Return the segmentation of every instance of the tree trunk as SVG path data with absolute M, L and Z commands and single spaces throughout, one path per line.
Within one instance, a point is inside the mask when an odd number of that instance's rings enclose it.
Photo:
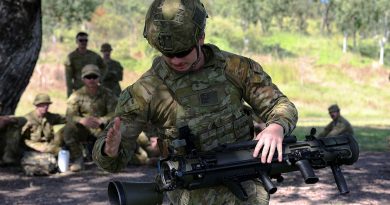
M 0 111 L 0 115 L 7 114 L 14 114 L 17 105 L 24 91 L 28 84 L 31 77 L 38 58 L 42 40 L 41 7 L 41 0 L 4 0 L 0 2 L 0 40 L 0 100 L 3 109 Z
M 382 65 L 384 65 L 384 61 L 385 47 L 386 40 L 387 39 L 383 38 L 379 41 L 380 49 L 379 64 Z
M 343 53 L 346 53 L 347 51 L 347 39 L 348 35 L 347 32 L 344 32 L 344 33 L 343 37 L 344 35 L 343 40 Z

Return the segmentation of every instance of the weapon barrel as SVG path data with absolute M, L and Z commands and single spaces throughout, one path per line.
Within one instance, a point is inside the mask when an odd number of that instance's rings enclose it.
M 137 182 L 130 182 L 110 181 L 108 187 L 108 193 L 109 201 L 111 205 L 147 205 L 162 204 L 163 198 L 163 193 L 159 191 L 157 183 Z

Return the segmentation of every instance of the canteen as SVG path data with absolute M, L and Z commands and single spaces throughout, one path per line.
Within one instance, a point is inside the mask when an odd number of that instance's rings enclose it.
M 58 156 L 58 167 L 61 173 L 65 172 L 69 170 L 69 164 L 70 154 L 69 150 L 68 150 L 64 148 L 63 148 L 59 151 Z

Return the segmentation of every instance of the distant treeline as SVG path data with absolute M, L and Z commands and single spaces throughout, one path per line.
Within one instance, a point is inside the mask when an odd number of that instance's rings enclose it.
M 259 52 L 250 44 L 258 44 L 258 34 L 267 35 L 277 32 L 297 32 L 308 35 L 322 35 L 326 36 L 343 35 L 344 39 L 343 52 L 347 52 L 349 47 L 353 52 L 359 45 L 359 41 L 369 39 L 378 43 L 379 62 L 383 65 L 385 46 L 389 36 L 390 20 L 388 19 L 390 14 L 390 1 L 386 0 L 263 0 L 202 0 L 209 14 L 209 24 L 206 33 L 211 42 L 217 42 L 223 46 L 238 51 Z M 95 42 L 114 41 L 118 44 L 122 44 L 126 41 L 126 46 L 130 46 L 135 52 L 144 54 L 148 52 L 142 37 L 144 17 L 152 0 L 85 0 L 81 1 L 67 0 L 62 1 L 48 0 L 42 0 L 44 38 L 48 39 L 73 40 L 74 33 L 78 30 L 84 30 L 93 33 Z M 348 48 L 348 38 L 353 42 Z M 129 55 L 125 50 L 122 55 Z

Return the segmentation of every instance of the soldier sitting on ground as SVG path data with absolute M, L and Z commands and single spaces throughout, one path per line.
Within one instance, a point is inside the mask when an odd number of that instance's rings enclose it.
M 0 116 L 0 166 L 7 165 L 16 165 L 20 163 L 21 153 L 22 153 L 21 146 L 21 129 L 26 122 L 26 120 L 24 117 L 4 116 Z M 0 101 L 0 113 L 2 109 L 2 104 Z
M 70 171 L 79 171 L 84 169 L 83 146 L 86 147 L 85 157 L 89 157 L 91 153 L 90 147 L 92 147 L 97 135 L 101 132 L 114 115 L 115 107 L 117 103 L 117 97 L 112 92 L 112 91 L 99 84 L 101 73 L 99 69 L 96 65 L 90 64 L 85 66 L 82 70 L 81 76 L 84 86 L 72 94 L 67 101 L 67 109 L 66 113 L 68 121 L 64 128 L 64 139 L 69 148 L 71 160 L 73 163 L 70 167 Z
M 63 143 L 63 137 L 60 129 L 56 134 L 53 130 L 54 125 L 65 124 L 66 120 L 65 116 L 49 112 L 49 108 L 52 103 L 50 97 L 46 94 L 41 93 L 37 94 L 33 102 L 36 109 L 25 115 L 27 122 L 22 130 L 22 134 L 26 148 L 22 161 L 22 166 L 27 175 L 32 175 L 49 174 L 55 170 L 56 166 L 56 157 Z
M 340 109 L 337 104 L 333 104 L 335 105 L 332 105 L 328 108 L 329 114 L 332 119 L 332 120 L 324 129 L 318 136 L 319 138 L 326 137 L 331 137 L 335 136 L 344 135 L 353 136 L 354 133 L 351 125 L 345 118 L 341 116 L 340 111 Z
M 123 75 L 123 68 L 119 62 L 115 60 L 114 61 L 111 57 L 112 48 L 110 44 L 106 43 L 103 43 L 101 47 L 101 51 L 103 55 L 103 59 L 106 66 L 107 70 L 106 74 L 102 80 L 102 85 L 111 90 L 118 98 L 121 92 L 121 88 L 119 82 L 120 81 L 122 81 Z

